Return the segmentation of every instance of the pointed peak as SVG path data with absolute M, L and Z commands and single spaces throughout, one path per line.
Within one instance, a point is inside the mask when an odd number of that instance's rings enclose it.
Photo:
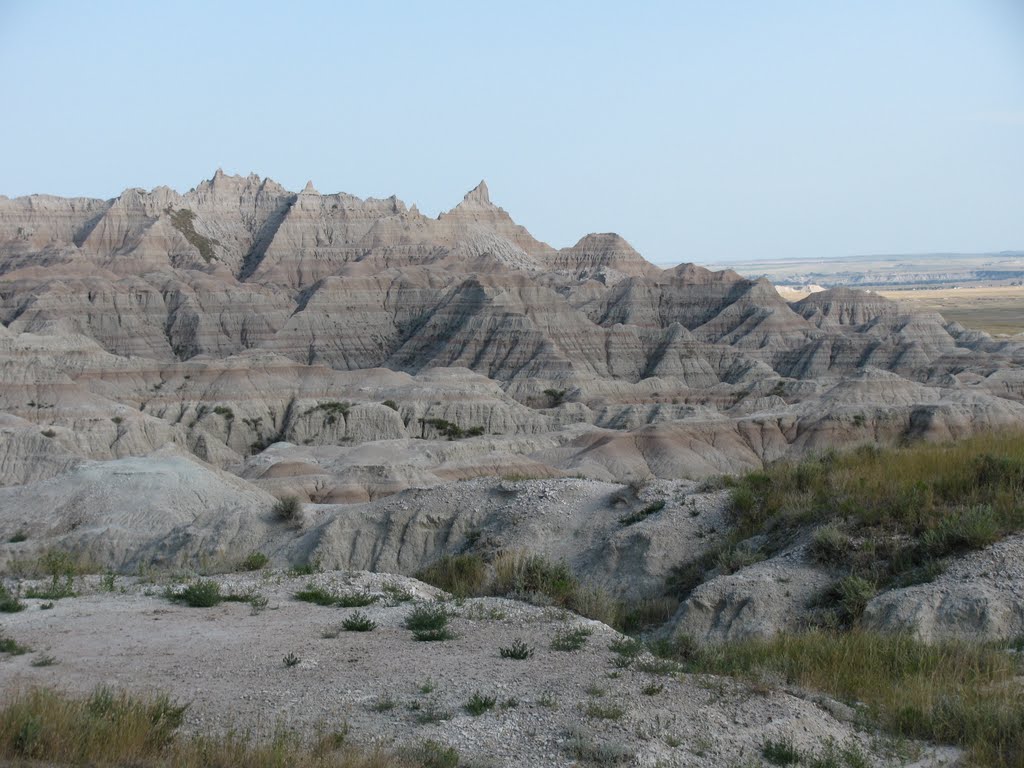
M 312 194 L 319 194 L 313 185 L 313 181 L 309 180 L 302 191 L 303 193 Z
M 489 197 L 489 191 L 485 181 L 481 179 L 481 182 L 464 196 L 463 203 L 481 206 L 485 206 L 489 207 L 493 205 Z
M 224 173 L 221 167 L 218 167 L 215 172 L 211 180 L 216 181 L 223 178 L 225 174 Z

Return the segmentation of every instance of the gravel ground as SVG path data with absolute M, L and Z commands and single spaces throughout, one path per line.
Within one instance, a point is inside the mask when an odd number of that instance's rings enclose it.
M 607 626 L 560 611 L 493 597 L 446 603 L 456 638 L 442 642 L 417 642 L 402 624 L 416 603 L 385 600 L 385 584 L 400 587 L 425 602 L 440 596 L 436 590 L 413 579 L 365 572 L 332 572 L 303 577 L 270 572 L 218 577 L 224 592 L 257 590 L 268 598 L 267 608 L 256 614 L 248 604 L 229 602 L 209 608 L 191 608 L 164 598 L 164 587 L 120 577 L 114 592 L 100 592 L 98 576 L 83 579 L 82 596 L 57 601 L 52 609 L 42 610 L 40 600 L 26 600 L 27 610 L 3 616 L 3 633 L 32 648 L 30 655 L 0 657 L 0 691 L 43 685 L 84 693 L 101 683 L 143 693 L 166 692 L 180 702 L 190 702 L 185 729 L 207 733 L 236 728 L 264 738 L 282 726 L 309 736 L 347 725 L 354 741 L 413 744 L 430 738 L 457 748 L 470 765 L 521 766 L 570 766 L 593 762 L 657 766 L 757 766 L 764 738 L 790 736 L 803 748 L 820 748 L 827 739 L 858 744 L 877 765 L 900 764 L 877 754 L 878 740 L 856 730 L 830 701 L 749 687 L 731 679 L 688 675 L 668 676 L 614 665 L 618 656 L 607 647 L 620 635 Z M 379 624 L 373 632 L 333 632 L 354 609 L 316 606 L 293 598 L 310 581 L 344 594 L 367 591 L 383 598 L 361 610 Z M 591 631 L 583 649 L 567 652 L 550 648 L 556 632 L 579 626 Z M 535 650 L 526 660 L 501 659 L 499 649 L 520 638 Z M 477 717 L 463 707 L 475 692 L 496 698 L 495 708 Z M 947 765 L 951 755 L 926 749 L 917 765 Z M 34 667 L 30 663 L 44 653 L 56 657 L 56 666 Z M 301 660 L 290 668 L 282 660 L 290 653 Z

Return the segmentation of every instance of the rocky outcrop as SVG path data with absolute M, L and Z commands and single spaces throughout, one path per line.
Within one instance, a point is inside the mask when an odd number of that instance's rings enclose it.
M 785 631 L 794 631 L 802 628 L 814 602 L 831 583 L 829 573 L 806 563 L 800 552 L 789 552 L 730 574 L 715 575 L 695 589 L 682 604 L 676 614 L 662 631 L 670 635 L 683 634 L 705 642 L 717 642 L 770 637 Z
M 992 641 L 1006 641 L 1024 636 L 1024 569 L 1021 564 L 1024 553 L 1024 537 L 1019 535 L 1009 537 L 983 550 L 958 559 L 941 575 L 931 583 L 887 591 L 869 602 L 863 620 L 865 626 L 878 630 L 909 632 L 928 642 L 953 639 Z
M 186 564 L 223 562 L 259 548 L 266 541 L 272 522 L 273 497 L 232 476 L 218 471 L 178 452 L 169 449 L 147 457 L 85 463 L 60 476 L 26 485 L 0 489 L 0 537 L 4 541 L 24 537 L 22 542 L 3 547 L 0 558 L 6 568 L 15 559 L 29 559 L 55 546 L 93 564 L 126 572 L 150 566 L 172 568 Z

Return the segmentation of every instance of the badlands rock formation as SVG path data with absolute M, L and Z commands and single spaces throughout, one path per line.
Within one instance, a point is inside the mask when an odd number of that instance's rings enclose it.
M 296 194 L 267 179 L 217 174 L 190 191 L 128 189 L 115 199 L 0 198 L 0 487 L 0 535 L 27 540 L 0 546 L 0 561 L 11 562 L 56 543 L 123 571 L 152 561 L 174 565 L 222 559 L 260 548 L 282 565 L 315 556 L 336 567 L 414 572 L 441 554 L 462 551 L 469 531 L 486 530 L 501 546 L 540 548 L 628 598 L 650 593 L 673 562 L 700 554 L 699 526 L 673 507 L 630 531 L 617 526 L 616 484 L 697 479 L 842 445 L 963 437 L 979 430 L 1024 425 L 1024 343 L 993 338 L 867 293 L 836 287 L 788 304 L 768 282 L 686 264 L 658 270 L 617 234 L 591 234 L 560 250 L 539 241 L 496 205 L 482 182 L 451 210 L 431 219 L 394 197 L 383 200 L 320 193 L 310 184 Z M 736 634 L 696 603 L 723 604 L 747 589 L 741 579 L 695 599 L 679 622 L 700 635 Z M 300 533 L 283 529 L 268 512 L 274 497 L 297 495 L 309 507 Z M 569 478 L 547 499 L 516 478 Z

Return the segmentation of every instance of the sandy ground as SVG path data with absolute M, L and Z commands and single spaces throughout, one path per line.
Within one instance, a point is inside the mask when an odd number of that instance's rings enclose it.
M 413 603 L 378 603 L 362 609 L 380 625 L 370 633 L 331 632 L 352 609 L 317 606 L 295 600 L 292 594 L 312 580 L 339 592 L 380 591 L 386 582 L 398 583 L 429 600 L 433 589 L 414 580 L 377 574 L 332 572 L 303 578 L 269 572 L 220 578 L 226 591 L 258 590 L 270 599 L 266 609 L 256 614 L 244 603 L 226 603 L 210 608 L 191 608 L 165 599 L 162 587 L 119 578 L 115 593 L 100 593 L 98 577 L 90 577 L 81 597 L 61 600 L 45 611 L 38 600 L 27 600 L 27 610 L 4 616 L 2 633 L 33 649 L 22 656 L 0 656 L 0 692 L 40 685 L 86 693 L 101 683 L 143 693 L 167 692 L 178 702 L 190 702 L 185 728 L 198 732 L 213 732 L 234 727 L 263 738 L 282 726 L 310 736 L 347 725 L 355 742 L 416 743 L 430 738 L 456 747 L 470 765 L 575 766 L 580 749 L 629 755 L 629 764 L 648 766 L 731 766 L 758 759 L 764 738 L 789 735 L 806 748 L 819 748 L 828 738 L 877 749 L 878 740 L 855 729 L 843 707 L 786 692 L 759 690 L 729 679 L 689 675 L 667 676 L 635 668 L 618 669 L 608 645 L 620 635 L 606 626 L 557 610 L 492 597 L 450 604 L 456 638 L 445 642 L 416 642 L 402 624 Z M 557 631 L 583 625 L 592 632 L 583 649 L 567 653 L 549 647 Z M 497 698 L 495 709 L 480 716 L 469 715 L 463 707 L 474 691 Z M 532 658 L 520 661 L 501 658 L 498 650 L 518 637 L 535 649 Z M 946 765 L 934 752 L 925 751 L 917 765 Z M 54 666 L 34 667 L 31 662 L 46 653 L 58 660 Z M 291 652 L 302 661 L 287 668 L 282 659 Z M 875 765 L 899 764 L 875 752 Z M 425 713 L 443 713 L 448 719 L 425 717 Z

